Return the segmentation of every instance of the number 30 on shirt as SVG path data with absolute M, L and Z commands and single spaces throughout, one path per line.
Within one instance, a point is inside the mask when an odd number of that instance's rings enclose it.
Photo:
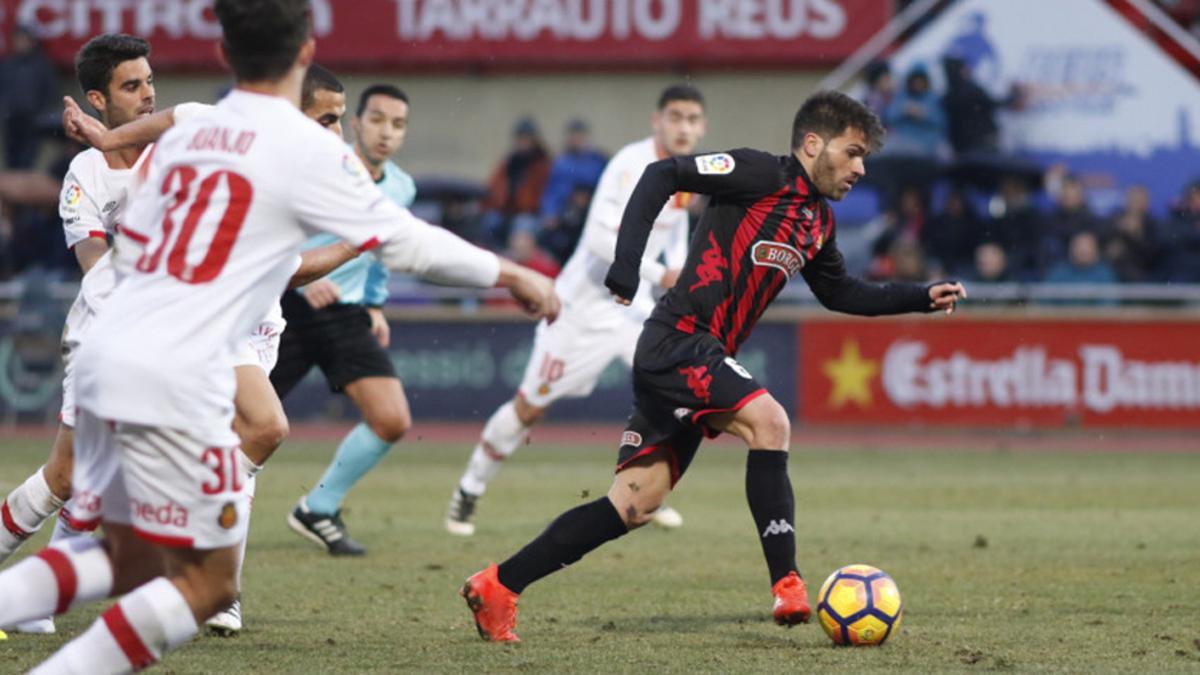
M 211 281 L 220 274 L 228 260 L 233 245 L 242 227 L 253 198 L 253 187 L 244 176 L 223 168 L 201 178 L 195 167 L 179 166 L 171 169 L 163 179 L 159 194 L 171 196 L 161 223 L 161 231 L 156 241 L 150 241 L 136 264 L 136 269 L 147 274 L 159 270 L 165 252 L 167 273 L 184 283 L 199 284 Z M 188 258 L 189 248 L 198 229 L 206 233 L 216 228 L 200 262 L 192 263 Z

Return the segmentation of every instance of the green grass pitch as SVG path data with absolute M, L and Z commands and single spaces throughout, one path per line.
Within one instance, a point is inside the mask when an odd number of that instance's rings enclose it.
M 992 670 L 1071 672 L 1200 672 L 1200 453 L 1154 453 L 1150 442 L 1130 453 L 931 451 L 824 451 L 796 446 L 790 466 L 797 497 L 799 563 L 814 592 L 826 575 L 842 564 L 868 562 L 892 574 L 903 594 L 906 612 L 900 631 L 881 649 L 834 648 L 815 623 L 787 630 L 771 624 L 768 578 L 743 494 L 743 452 L 729 447 L 706 447 L 670 502 L 686 517 L 681 531 L 637 531 L 528 589 L 521 603 L 518 646 L 482 643 L 456 590 L 466 575 L 513 552 L 562 510 L 606 492 L 615 452 L 609 447 L 526 447 L 507 465 L 482 503 L 474 539 L 454 539 L 440 529 L 443 510 L 469 448 L 418 442 L 403 443 L 352 493 L 346 508 L 351 532 L 371 550 L 364 560 L 332 559 L 286 529 L 283 517 L 299 494 L 319 476 L 333 444 L 292 442 L 283 448 L 260 478 L 244 585 L 245 633 L 236 639 L 200 638 L 168 657 L 160 672 L 186 673 L 497 672 L 930 672 Z M 15 636 L 0 644 L 0 672 L 25 671 L 83 629 L 101 609 L 98 604 L 60 619 L 57 637 Z M 43 461 L 46 442 L 6 441 L 0 444 L 0 488 L 7 491 Z M 44 532 L 17 556 L 37 551 Z

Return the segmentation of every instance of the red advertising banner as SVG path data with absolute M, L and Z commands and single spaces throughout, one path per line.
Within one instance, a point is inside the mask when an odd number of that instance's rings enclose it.
M 1080 425 L 1102 427 L 1200 427 L 1200 323 L 1171 322 L 1031 321 L 966 321 L 955 319 L 944 321 L 896 321 L 890 320 L 813 322 L 802 325 L 799 335 L 799 418 L 808 423 L 979 425 L 1008 427 Z
M 387 67 L 537 68 L 583 66 L 673 66 L 684 65 L 785 66 L 824 64 L 841 61 L 889 21 L 893 7 L 889 0 L 311 0 L 320 61 L 336 68 Z M 93 34 L 121 31 L 151 39 L 156 66 L 217 69 L 213 44 L 221 33 L 211 9 L 212 0 L 0 0 L 0 23 L 5 39 L 15 24 L 32 26 L 57 64 L 68 68 L 75 50 Z

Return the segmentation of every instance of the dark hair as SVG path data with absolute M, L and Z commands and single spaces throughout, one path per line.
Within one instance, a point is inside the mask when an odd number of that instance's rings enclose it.
M 149 58 L 150 46 L 146 40 L 125 34 L 102 34 L 91 39 L 77 52 L 75 59 L 75 67 L 77 79 L 83 92 L 94 90 L 101 91 L 107 98 L 113 72 L 121 63 L 140 58 Z
M 882 146 L 885 132 L 879 118 L 862 103 L 838 91 L 821 91 L 810 96 L 799 109 L 795 116 L 792 133 L 792 149 L 795 150 L 802 146 L 806 134 L 813 133 L 827 141 L 840 135 L 851 128 L 861 131 L 872 149 L 877 149 Z
M 223 45 L 226 56 L 237 80 L 250 82 L 274 80 L 283 77 L 293 65 L 300 50 L 310 35 L 311 11 L 309 0 L 216 0 L 214 10 L 223 29 Z
M 361 117 L 365 111 L 371 97 L 377 95 L 381 95 L 402 101 L 408 105 L 409 99 L 405 92 L 396 86 L 381 83 L 377 83 L 370 86 L 364 90 L 360 96 L 356 113 L 356 117 Z
M 706 104 L 702 93 L 696 88 L 690 85 L 681 84 L 670 86 L 663 90 L 658 101 L 657 109 L 662 110 L 673 101 L 690 101 L 698 103 L 703 107 Z
M 331 71 L 316 63 L 312 63 L 307 70 L 302 86 L 301 109 L 306 110 L 312 106 L 318 91 L 328 91 L 336 93 L 344 93 L 344 87 L 340 81 Z

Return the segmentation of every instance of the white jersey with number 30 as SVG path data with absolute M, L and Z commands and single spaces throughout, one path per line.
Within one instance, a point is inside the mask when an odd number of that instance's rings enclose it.
M 284 99 L 235 90 L 212 110 L 189 118 L 162 137 L 151 160 L 146 182 L 135 194 L 123 228 L 139 245 L 118 238 L 114 259 L 120 279 L 81 353 L 78 381 L 79 405 L 101 419 L 183 430 L 215 446 L 236 443 L 231 427 L 236 383 L 231 365 L 238 342 L 251 332 L 285 288 L 301 244 L 314 233 L 329 232 L 364 250 L 382 244 L 376 253 L 387 266 L 448 284 L 490 286 L 498 279 L 498 258 L 418 219 L 381 194 L 351 150 Z

